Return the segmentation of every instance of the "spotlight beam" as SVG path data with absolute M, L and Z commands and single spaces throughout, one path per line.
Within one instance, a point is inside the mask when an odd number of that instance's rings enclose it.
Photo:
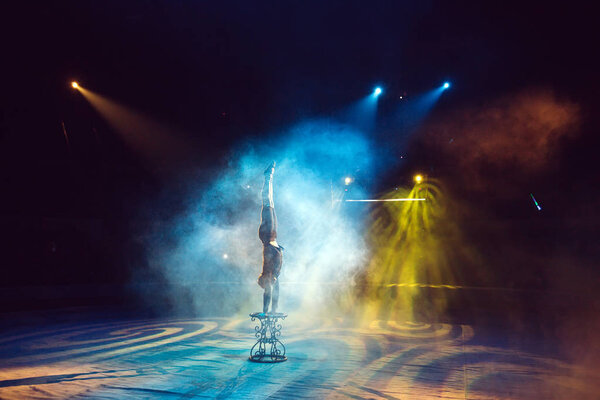
M 190 156 L 189 147 L 182 142 L 180 133 L 144 114 L 79 85 L 77 90 L 120 136 L 125 142 L 129 146 L 143 157 L 144 162 L 148 162 L 152 166 L 157 166 L 160 171 L 166 171 L 171 166 L 177 165 L 182 159 Z

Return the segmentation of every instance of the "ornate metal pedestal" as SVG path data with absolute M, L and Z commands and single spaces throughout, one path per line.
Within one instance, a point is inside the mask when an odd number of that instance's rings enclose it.
M 282 326 L 279 320 L 285 319 L 288 315 L 284 313 L 267 313 L 257 312 L 250 315 L 252 321 L 259 320 L 261 325 L 255 327 L 255 335 L 258 339 L 250 351 L 249 361 L 269 363 L 282 362 L 287 360 L 285 347 L 279 339 L 281 332 Z

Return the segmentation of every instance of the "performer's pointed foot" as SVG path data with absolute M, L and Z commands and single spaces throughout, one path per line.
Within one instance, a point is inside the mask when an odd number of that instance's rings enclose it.
M 276 164 L 274 160 L 265 170 L 264 173 L 265 176 L 272 176 L 274 172 L 275 164 Z

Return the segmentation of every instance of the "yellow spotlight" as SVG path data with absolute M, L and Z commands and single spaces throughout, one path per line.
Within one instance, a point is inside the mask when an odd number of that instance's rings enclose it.
M 352 182 L 352 178 L 350 177 L 346 177 L 345 180 L 344 179 L 346 185 L 348 185 Z
M 420 184 L 423 180 L 423 176 L 419 174 L 415 175 L 414 179 L 417 184 Z
M 74 89 L 78 89 L 79 87 L 78 83 L 75 81 L 74 80 L 71 84 L 71 85 Z

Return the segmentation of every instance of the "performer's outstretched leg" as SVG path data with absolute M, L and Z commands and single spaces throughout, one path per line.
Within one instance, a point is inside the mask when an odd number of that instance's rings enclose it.
M 264 182 L 261 194 L 262 199 L 261 222 L 259 229 L 259 237 L 265 246 L 270 242 L 275 241 L 277 236 L 277 221 L 274 207 L 273 194 L 273 176 L 275 164 L 274 162 L 264 171 Z

